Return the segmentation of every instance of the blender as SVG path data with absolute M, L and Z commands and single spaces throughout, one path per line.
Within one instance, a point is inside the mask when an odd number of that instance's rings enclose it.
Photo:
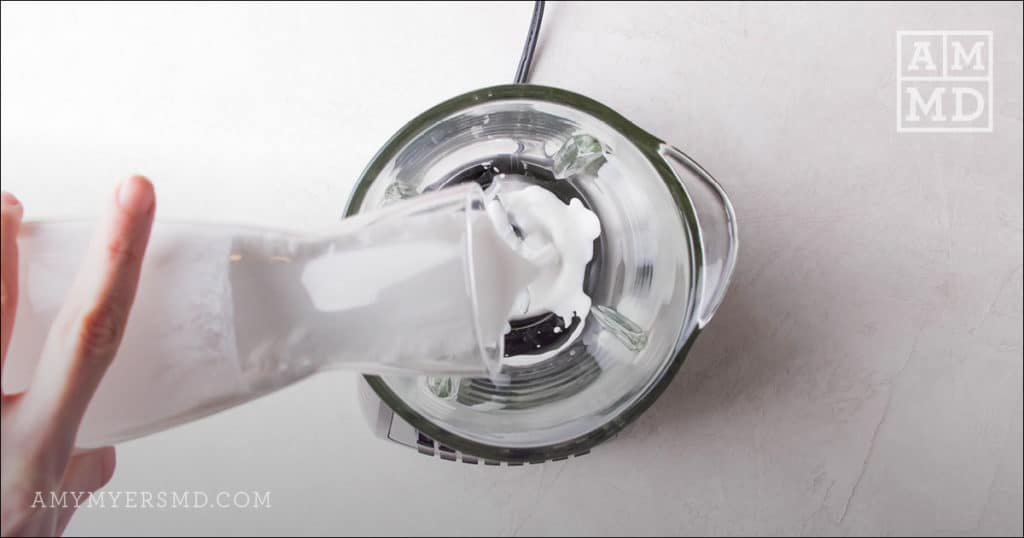
M 536 463 L 581 455 L 620 432 L 656 400 L 682 365 L 688 350 L 721 303 L 737 258 L 737 233 L 733 206 L 716 180 L 691 158 L 593 99 L 562 89 L 522 83 L 478 89 L 445 101 L 411 120 L 385 144 L 361 175 L 344 213 L 348 217 L 425 193 L 473 182 L 485 187 L 509 183 L 543 187 L 564 202 L 577 199 L 598 217 L 601 228 L 582 282 L 592 307 L 568 320 L 547 312 L 511 320 L 505 342 L 501 377 L 408 376 L 367 375 L 360 381 L 360 401 L 375 434 L 445 460 L 494 465 Z

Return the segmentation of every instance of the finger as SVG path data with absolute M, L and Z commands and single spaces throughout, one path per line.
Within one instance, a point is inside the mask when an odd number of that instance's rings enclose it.
M 23 214 L 23 209 L 19 201 L 13 196 L 3 191 L 0 195 L 0 369 L 5 360 L 14 322 L 18 295 L 18 261 L 17 236 Z
M 69 461 L 68 466 L 63 478 L 61 487 L 62 491 L 91 492 L 98 490 L 109 482 L 116 466 L 116 452 L 114 447 L 109 446 L 85 451 L 73 455 Z
M 73 498 L 79 498 L 82 503 L 88 502 L 88 494 L 97 491 L 108 483 L 111 479 L 116 466 L 116 453 L 114 447 L 107 447 L 96 449 L 74 455 L 70 460 L 61 485 L 61 491 L 79 495 L 65 496 Z M 56 527 L 56 535 L 61 536 L 76 508 L 75 503 L 68 503 L 60 512 Z
M 99 227 L 68 295 L 49 332 L 36 373 L 25 395 L 25 405 L 53 429 L 52 433 L 74 435 L 87 405 L 119 346 L 134 298 L 153 219 L 155 198 L 151 182 L 140 176 L 134 176 L 121 184 L 116 191 L 113 206 L 108 217 Z

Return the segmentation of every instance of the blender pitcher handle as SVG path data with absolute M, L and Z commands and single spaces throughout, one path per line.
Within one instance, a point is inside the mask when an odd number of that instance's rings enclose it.
M 713 316 L 722 301 L 735 267 L 738 248 L 738 234 L 733 206 L 723 189 L 713 177 L 690 157 L 675 147 L 662 143 L 658 151 L 680 179 L 680 184 L 691 200 L 697 217 L 700 243 L 703 251 L 703 277 L 697 320 L 699 328 L 703 328 Z

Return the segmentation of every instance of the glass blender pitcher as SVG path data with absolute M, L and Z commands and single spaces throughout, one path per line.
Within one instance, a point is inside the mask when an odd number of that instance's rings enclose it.
M 737 233 L 733 207 L 717 182 L 691 158 L 596 101 L 566 90 L 520 83 L 480 89 L 443 102 L 410 121 L 387 142 L 363 172 L 345 212 L 346 217 L 429 192 L 471 182 L 485 186 L 508 180 L 544 187 L 566 202 L 576 197 L 600 219 L 601 229 L 583 284 L 593 306 L 567 323 L 551 313 L 513 320 L 506 337 L 500 378 L 444 376 L 365 376 L 361 390 L 366 416 L 377 434 L 429 454 L 470 463 L 538 462 L 581 454 L 612 437 L 651 405 L 678 371 L 690 346 L 720 305 L 737 259 Z

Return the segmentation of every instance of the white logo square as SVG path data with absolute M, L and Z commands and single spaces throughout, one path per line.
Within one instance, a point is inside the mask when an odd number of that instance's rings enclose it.
M 991 31 L 897 31 L 897 132 L 939 133 L 944 132 L 993 132 L 992 92 L 993 88 L 993 36 Z

